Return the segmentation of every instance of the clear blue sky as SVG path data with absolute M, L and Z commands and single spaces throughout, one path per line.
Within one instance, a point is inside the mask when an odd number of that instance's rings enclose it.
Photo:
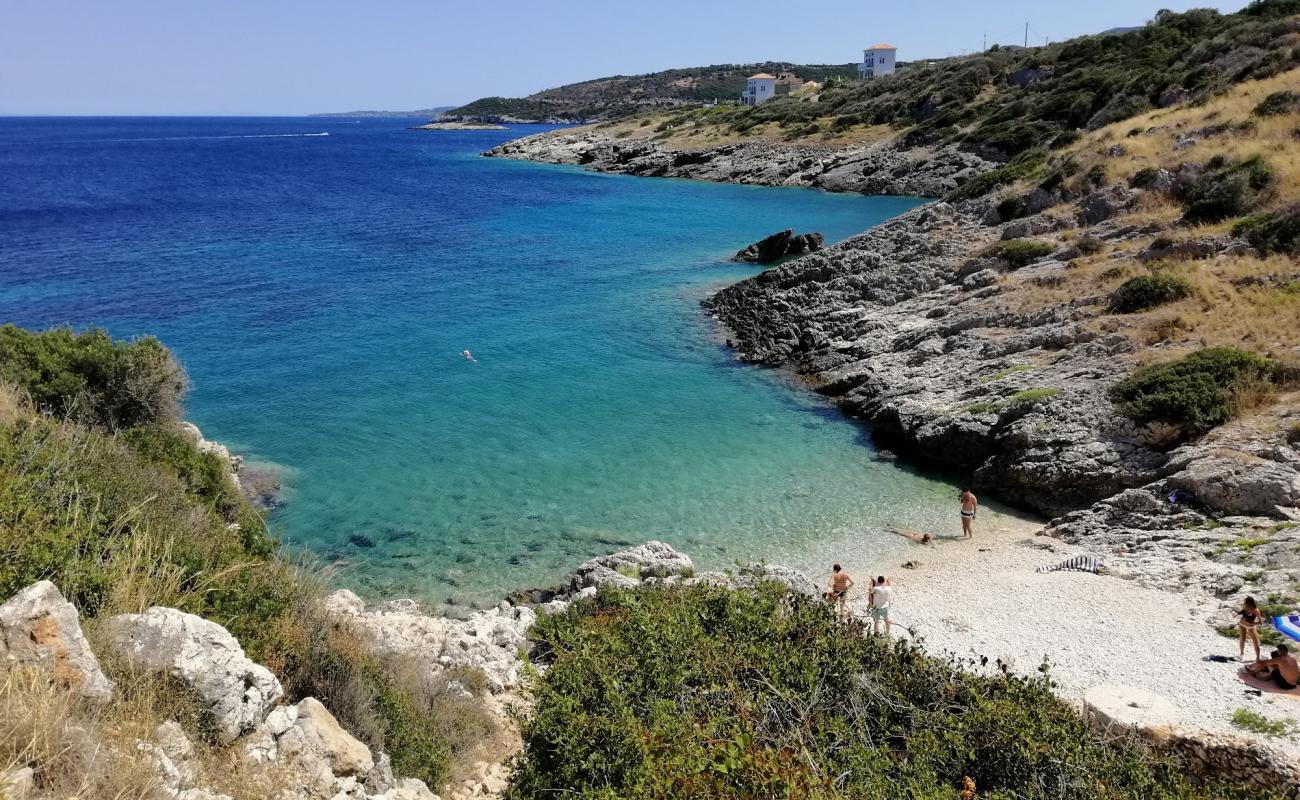
M 1215 7 L 1235 11 L 1245 0 L 1221 4 L 1175 0 L 1090 0 L 1045 3 L 1039 0 L 981 3 L 968 0 L 819 0 L 813 4 L 787 0 L 549 0 L 460 0 L 0 0 L 0 114 L 296 114 L 366 108 L 407 109 L 454 104 L 491 94 L 514 96 L 587 78 L 707 64 L 781 60 L 805 63 L 845 63 L 859 59 L 863 47 L 882 40 L 900 47 L 900 60 L 977 51 L 986 31 L 989 43 L 1019 43 L 1027 20 L 1039 37 L 1058 39 L 1112 27 L 1142 24 L 1161 8 Z

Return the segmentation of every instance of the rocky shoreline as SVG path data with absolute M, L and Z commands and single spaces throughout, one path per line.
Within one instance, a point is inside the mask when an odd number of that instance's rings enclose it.
M 675 147 L 647 136 L 616 138 L 596 129 L 585 128 L 538 134 L 502 144 L 482 155 L 545 163 L 578 165 L 594 171 L 652 177 L 669 177 L 757 185 L 815 188 L 835 192 L 939 197 L 957 188 L 963 182 L 999 165 L 977 155 L 952 148 L 903 148 L 889 142 L 846 146 L 782 144 L 759 141 L 690 149 Z

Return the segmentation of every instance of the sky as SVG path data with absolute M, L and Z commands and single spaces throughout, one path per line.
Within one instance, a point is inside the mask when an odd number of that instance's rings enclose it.
M 968 0 L 816 0 L 654 0 L 648 3 L 625 0 L 249 0 L 0 0 L 0 114 L 45 115 L 287 115 L 362 109 L 403 110 L 460 104 L 485 95 L 521 96 L 548 87 L 613 74 L 634 74 L 675 67 L 774 60 L 802 63 L 846 63 L 860 59 L 863 47 L 882 41 L 899 47 L 899 60 L 977 52 L 983 43 L 1021 43 L 1027 21 L 1033 43 L 1146 22 L 1159 8 L 1213 7 L 1232 12 L 1245 3 L 1126 0 L 972 2 Z

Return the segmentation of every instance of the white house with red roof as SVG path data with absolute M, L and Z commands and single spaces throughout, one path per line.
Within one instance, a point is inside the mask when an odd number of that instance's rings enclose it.
M 860 78 L 865 79 L 893 74 L 895 70 L 896 54 L 896 48 L 888 44 L 876 44 L 864 50 L 863 62 L 858 66 Z
M 773 98 L 776 94 L 776 76 L 764 73 L 759 73 L 747 78 L 747 86 L 739 98 L 742 105 L 755 106 Z

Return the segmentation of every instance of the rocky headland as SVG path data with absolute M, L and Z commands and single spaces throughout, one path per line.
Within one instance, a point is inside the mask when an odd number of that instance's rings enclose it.
M 411 126 L 407 130 L 444 131 L 487 130 L 508 130 L 506 125 L 468 120 L 466 121 L 436 121 L 417 126 Z
M 951 148 L 904 148 L 893 142 L 841 145 L 789 144 L 757 141 L 688 148 L 643 135 L 620 138 L 602 129 L 589 127 L 538 134 L 500 145 L 486 152 L 484 156 L 583 166 L 594 171 L 653 177 L 671 177 L 756 185 L 809 187 L 828 191 L 937 197 L 954 190 L 963 182 L 998 165 L 976 154 Z

